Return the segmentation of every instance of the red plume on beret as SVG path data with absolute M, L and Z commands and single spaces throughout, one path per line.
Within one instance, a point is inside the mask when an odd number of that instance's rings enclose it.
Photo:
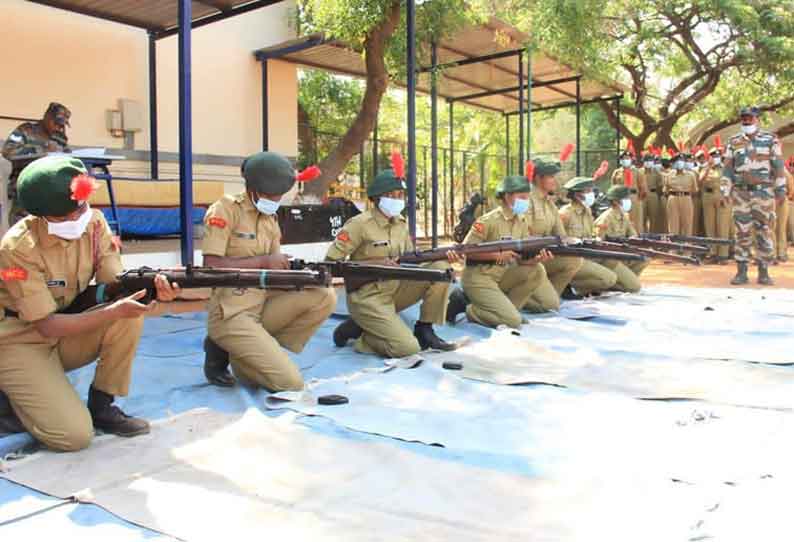
M 671 158 L 675 156 L 676 156 L 677 152 L 675 148 L 668 148 L 667 151 L 669 157 Z
M 298 173 L 296 179 L 300 182 L 308 182 L 312 181 L 316 179 L 321 175 L 321 171 L 318 166 L 312 165 Z
M 568 160 L 574 150 L 574 143 L 567 143 L 563 148 L 560 153 L 559 158 L 560 162 L 562 163 Z
M 527 179 L 528 179 L 531 183 L 534 177 L 535 167 L 535 163 L 531 160 L 527 160 L 525 164 L 525 172 L 524 172 Z
M 636 151 L 632 140 L 628 140 L 627 146 L 627 150 L 632 156 L 636 156 Z
M 623 172 L 624 181 L 624 185 L 629 188 L 633 186 L 633 174 L 631 169 L 626 168 Z
M 716 135 L 714 139 L 714 146 L 719 150 L 723 149 L 722 148 L 722 144 L 721 137 L 718 135 Z
M 405 179 L 405 167 L 404 160 L 399 150 L 394 149 L 391 154 L 391 163 L 394 174 L 396 178 Z
M 70 185 L 71 195 L 71 199 L 75 201 L 87 201 L 98 187 L 98 184 L 94 178 L 86 174 L 80 174 L 73 177 Z
M 592 177 L 594 181 L 604 175 L 607 171 L 609 167 L 609 164 L 607 160 L 604 160 L 593 174 Z

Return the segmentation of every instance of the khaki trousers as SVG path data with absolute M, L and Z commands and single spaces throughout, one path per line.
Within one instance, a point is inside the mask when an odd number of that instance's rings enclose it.
M 789 211 L 788 200 L 785 200 L 782 204 L 776 203 L 776 222 L 774 230 L 775 240 L 776 254 L 778 258 L 786 259 L 787 255 L 788 234 L 787 230 L 789 217 Z
M 615 284 L 611 289 L 631 293 L 638 293 L 641 289 L 641 284 L 639 277 L 643 270 L 649 265 L 649 261 L 641 262 L 624 262 L 616 260 L 602 260 L 600 263 L 614 272 L 617 277 Z
M 229 353 L 230 364 L 235 374 L 242 380 L 262 387 L 270 391 L 299 390 L 303 388 L 303 380 L 299 370 L 282 348 L 298 354 L 302 351 L 306 343 L 333 311 L 336 305 L 336 295 L 332 288 L 317 288 L 295 292 L 268 290 L 265 302 L 260 306 L 243 311 L 224 320 L 220 303 L 211 303 L 208 312 L 208 335 L 217 344 Z
M 632 205 L 629 216 L 632 223 L 639 234 L 645 233 L 646 230 L 645 225 L 644 201 L 639 199 L 639 194 L 632 193 L 631 196 Z
M 667 206 L 668 233 L 680 235 L 692 235 L 693 205 L 691 196 L 668 196 Z
M 143 317 L 133 319 L 115 320 L 91 332 L 61 339 L 55 343 L 13 344 L 0 345 L 0 390 L 6 394 L 13 409 L 26 429 L 38 440 L 50 448 L 59 451 L 73 451 L 87 448 L 93 436 L 93 424 L 88 410 L 66 377 L 66 372 L 85 366 L 98 359 L 93 385 L 97 389 L 115 396 L 127 396 L 131 379 L 132 364 L 143 329 Z
M 703 197 L 703 210 L 705 235 L 709 237 L 730 238 L 731 223 L 733 222 L 732 215 L 732 210 L 730 204 L 721 205 L 721 195 L 706 193 Z M 729 254 L 729 246 L 715 245 L 711 245 L 709 256 L 717 256 L 721 258 L 728 258 Z
M 698 194 L 692 195 L 693 212 L 692 227 L 692 235 L 702 236 L 704 232 L 704 227 L 703 210 L 704 204 L 702 196 L 699 192 Z
M 412 355 L 420 352 L 420 346 L 413 333 L 399 316 L 399 312 L 421 301 L 419 321 L 444 325 L 450 284 L 445 282 L 388 281 L 369 284 L 347 296 L 348 307 L 353 320 L 364 330 L 361 336 L 354 344 L 354 350 L 363 353 L 374 353 L 387 358 L 398 358 Z M 444 270 L 449 268 L 449 262 L 442 261 L 422 266 L 427 268 Z
M 664 233 L 664 211 L 663 211 L 661 198 L 657 192 L 649 192 L 645 200 L 645 221 L 648 226 L 647 230 L 651 233 Z
M 580 295 L 585 295 L 596 292 L 600 292 L 608 290 L 614 286 L 617 280 L 617 276 L 615 272 L 604 266 L 591 260 L 584 260 L 583 264 L 570 283 Z
M 790 244 L 794 244 L 794 201 L 787 200 L 788 211 L 787 230 L 787 239 Z
M 539 264 L 534 265 L 518 265 L 509 267 L 498 280 L 492 276 L 482 271 L 479 266 L 467 265 L 462 276 L 462 287 L 470 302 L 467 308 L 467 316 L 470 321 L 489 327 L 504 325 L 514 328 L 519 328 L 522 322 L 522 317 L 519 311 L 525 305 L 532 294 L 543 283 L 547 281 L 545 268 Z
M 560 304 L 560 296 L 563 291 L 571 282 L 583 264 L 584 259 L 580 257 L 555 257 L 551 260 L 542 264 L 545 268 L 547 277 L 532 294 L 523 309 L 533 313 L 541 313 L 559 310 Z

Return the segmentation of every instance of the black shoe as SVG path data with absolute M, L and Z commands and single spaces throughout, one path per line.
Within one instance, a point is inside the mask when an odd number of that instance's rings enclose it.
M 446 320 L 451 324 L 454 324 L 458 315 L 465 312 L 468 305 L 469 301 L 462 289 L 454 289 L 451 294 L 448 301 Z
M 350 339 L 354 340 L 360 337 L 363 331 L 361 327 L 351 318 L 348 318 L 337 326 L 333 333 L 333 338 L 334 344 L 338 347 L 344 347 Z
M 764 285 L 774 285 L 773 279 L 769 276 L 768 272 L 768 268 L 766 263 L 758 262 L 758 276 L 757 283 Z
M 10 403 L 4 393 L 0 391 L 0 436 L 9 434 L 25 432 L 26 430 L 17 416 L 11 407 Z
M 747 262 L 743 262 L 739 261 L 741 262 L 737 262 L 737 273 L 731 281 L 731 285 L 738 285 L 747 284 L 749 280 L 747 274 L 748 266 Z
M 237 381 L 229 371 L 229 354 L 207 336 L 204 341 L 205 360 L 203 369 L 206 378 L 209 383 L 220 387 L 233 387 Z
M 585 296 L 580 294 L 570 285 L 566 286 L 561 295 L 561 299 L 566 300 L 580 300 L 585 298 Z
M 414 334 L 417 339 L 422 350 L 431 349 L 446 351 L 451 351 L 456 349 L 458 345 L 444 341 L 435 334 L 432 324 L 421 322 L 417 322 L 414 329 Z
M 92 387 L 89 389 L 88 408 L 95 428 L 107 433 L 125 437 L 132 437 L 150 433 L 150 424 L 145 420 L 126 415 L 119 407 L 112 404 L 115 397 Z

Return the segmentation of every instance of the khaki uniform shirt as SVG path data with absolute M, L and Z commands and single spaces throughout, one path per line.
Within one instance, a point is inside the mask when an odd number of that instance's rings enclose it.
M 350 219 L 344 225 L 329 248 L 326 260 L 337 261 L 349 259 L 353 261 L 395 259 L 405 252 L 413 251 L 413 245 L 405 218 L 401 216 L 389 218 L 377 209 L 373 208 Z M 396 292 L 401 281 L 395 280 L 366 284 L 355 293 L 366 296 L 370 289 L 378 288 L 381 292 L 388 291 Z
M 530 223 L 529 212 L 518 216 L 502 204 L 498 207 L 483 215 L 477 219 L 463 241 L 464 244 L 475 244 L 493 241 L 529 239 L 530 235 Z M 498 282 L 508 268 L 519 264 L 514 262 L 508 265 L 478 265 L 472 269 L 489 276 Z
M 706 168 L 702 170 L 700 178 L 700 187 L 706 197 L 721 197 L 721 190 L 722 168 L 718 166 L 713 166 L 710 168 Z
M 70 241 L 48 234 L 47 220 L 41 217 L 29 216 L 14 225 L 5 235 L 0 243 L 0 269 L 8 280 L 0 281 L 0 341 L 13 343 L 46 343 L 55 344 L 59 340 L 44 338 L 37 332 L 31 323 L 42 319 L 69 306 L 79 294 L 83 292 L 94 277 L 98 283 L 114 283 L 117 275 L 123 271 L 120 255 L 113 241 L 113 236 L 101 211 L 91 209 L 92 219 L 81 238 Z M 5 309 L 18 313 L 18 318 L 6 317 Z
M 599 216 L 595 222 L 595 228 L 599 237 L 604 238 L 608 236 L 617 237 L 630 237 L 637 236 L 637 232 L 629 218 L 629 214 L 620 209 L 610 207 Z
M 649 192 L 654 190 L 657 195 L 661 193 L 663 182 L 661 172 L 654 169 L 653 170 L 645 171 L 644 174 L 647 188 Z
M 665 192 L 668 196 L 672 192 L 688 192 L 691 197 L 698 192 L 697 180 L 695 174 L 689 171 L 683 171 L 679 172 L 674 170 L 674 173 L 667 177 L 665 183 Z
M 237 257 L 242 258 L 276 254 L 280 252 L 281 232 L 276 215 L 266 215 L 259 212 L 251 201 L 247 193 L 243 193 L 233 196 L 225 196 L 210 207 L 205 216 L 206 233 L 202 246 L 203 254 L 221 257 Z M 253 289 L 243 292 L 229 288 L 218 288 L 213 291 L 211 303 L 219 303 L 223 310 L 225 320 L 243 311 L 263 304 L 267 296 L 266 289 Z
M 637 168 L 631 167 L 633 175 L 633 185 L 629 190 L 636 190 L 641 194 L 646 194 L 648 188 L 645 176 L 643 172 Z M 619 167 L 614 170 L 611 179 L 611 184 L 623 186 L 625 185 L 624 176 L 624 167 Z
M 42 121 L 37 122 L 27 122 L 20 125 L 9 135 L 4 144 L 1 152 L 2 156 L 12 163 L 12 171 L 9 177 L 8 190 L 8 197 L 11 201 L 16 198 L 16 180 L 22 169 L 34 159 L 42 156 L 50 152 L 71 152 L 66 135 L 62 133 L 47 134 Z
M 568 235 L 573 237 L 586 239 L 594 237 L 594 220 L 590 209 L 580 203 L 571 203 L 560 209 L 559 214 L 561 220 Z
M 529 197 L 529 207 L 526 215 L 529 222 L 529 233 L 533 236 L 542 236 L 553 235 L 563 237 L 567 235 L 556 206 L 553 201 L 552 196 L 543 196 L 538 190 L 534 190 Z

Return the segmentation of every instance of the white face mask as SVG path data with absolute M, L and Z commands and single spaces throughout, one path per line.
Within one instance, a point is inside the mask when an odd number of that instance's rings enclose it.
M 715 165 L 721 165 L 721 157 L 713 157 L 712 160 L 712 164 Z
M 386 216 L 391 218 L 400 215 L 405 207 L 405 203 L 404 199 L 398 199 L 385 197 L 381 197 L 379 200 L 378 207 Z
M 595 194 L 592 192 L 588 192 L 584 194 L 584 202 L 583 202 L 586 207 L 591 207 L 595 202 Z
M 632 203 L 631 199 L 627 198 L 621 201 L 621 204 L 623 211 L 628 212 L 630 211 L 632 207 Z
M 76 240 L 80 238 L 86 230 L 91 220 L 92 216 L 90 206 L 86 203 L 86 208 L 82 215 L 77 220 L 60 222 L 48 222 L 48 234 L 67 240 Z
M 683 170 L 684 168 L 684 162 L 682 161 L 676 161 L 674 164 L 674 168 L 678 170 Z
M 757 125 L 753 124 L 749 125 L 742 125 L 741 129 L 743 133 L 747 135 L 751 135 L 755 133 L 757 130 Z
M 255 202 L 252 201 L 259 212 L 266 215 L 274 215 L 278 210 L 280 206 L 280 201 L 273 201 L 263 197 L 261 197 Z
M 633 164 L 632 163 L 631 159 L 621 159 L 620 164 L 621 162 L 622 167 L 627 168 L 625 167 L 629 167 Z
M 654 163 L 654 169 L 658 170 L 657 171 L 662 169 L 662 167 L 663 167 L 661 163 Z
M 644 166 L 646 169 L 650 169 L 653 168 L 654 165 L 653 162 L 646 162 L 645 161 Z

